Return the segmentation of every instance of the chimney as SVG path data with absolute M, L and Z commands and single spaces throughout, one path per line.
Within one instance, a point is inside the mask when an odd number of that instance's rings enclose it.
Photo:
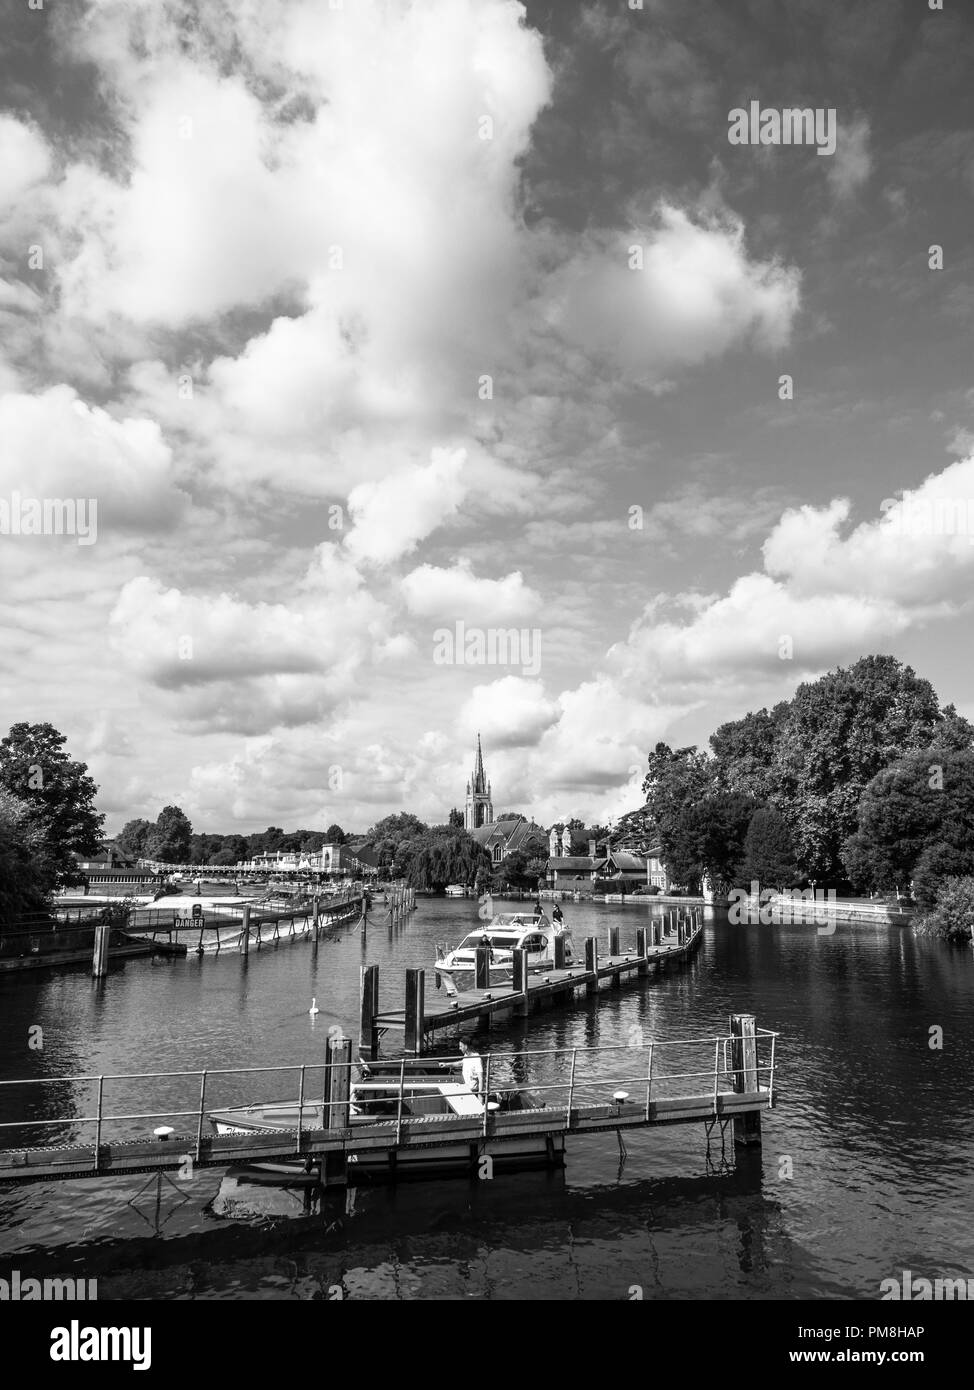
M 589 858 L 596 859 L 596 851 L 597 843 L 595 839 L 589 839 L 588 843 L 589 851 Z

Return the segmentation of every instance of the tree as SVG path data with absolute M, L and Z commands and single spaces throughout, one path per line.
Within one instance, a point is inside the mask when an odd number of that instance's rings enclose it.
M 746 834 L 756 808 L 753 799 L 733 792 L 716 792 L 699 800 L 685 805 L 673 821 L 671 847 L 667 853 L 667 865 L 675 882 L 696 886 L 706 877 L 715 882 L 731 884 L 739 879 Z
M 723 724 L 711 735 L 709 741 L 714 755 L 718 780 L 727 789 L 748 795 L 763 803 L 770 803 L 777 789 L 774 765 L 778 743 L 790 709 L 789 702 L 781 702 L 770 712 L 766 709 L 749 713 L 741 719 Z
M 398 871 L 401 867 L 399 861 L 407 843 L 427 834 L 430 828 L 411 813 L 398 813 L 386 817 L 375 824 L 369 831 L 366 838 L 369 846 L 375 850 L 381 865 L 388 867 L 395 864 Z
M 95 810 L 94 803 L 97 788 L 84 763 L 72 760 L 62 749 L 67 739 L 49 723 L 32 725 L 23 721 L 13 725 L 8 735 L 0 741 L 0 784 L 27 806 L 30 819 L 39 831 L 38 851 L 45 862 L 53 866 L 58 887 L 83 883 L 83 878 L 76 866 L 75 855 L 88 856 L 99 852 L 104 816 Z
M 935 901 L 925 915 L 916 924 L 922 932 L 936 934 L 945 940 L 958 942 L 970 940 L 974 934 L 974 876 L 968 875 L 946 877 L 940 884 Z
M 452 808 L 449 814 L 448 822 L 451 828 L 464 829 L 464 813 L 458 808 Z
M 935 746 L 908 754 L 879 772 L 864 789 L 858 811 L 856 832 L 843 844 L 843 862 L 850 879 L 860 887 L 886 889 L 904 885 L 914 878 L 918 903 L 926 910 L 933 906 L 940 877 L 966 873 L 974 863 L 974 749 L 959 750 Z
M 153 824 L 145 819 L 140 818 L 131 820 L 125 824 L 116 837 L 116 847 L 120 854 L 129 859 L 138 859 L 144 857 L 145 846 Z
M 648 756 L 648 772 L 643 784 L 643 791 L 646 797 L 646 814 L 655 826 L 664 857 L 669 863 L 679 851 L 676 830 L 678 818 L 714 790 L 714 775 L 709 759 L 692 746 L 674 750 L 661 741 Z M 683 881 L 674 869 L 674 878 Z M 681 833 L 685 835 L 688 828 L 685 824 Z
M 859 803 L 870 780 L 907 751 L 928 747 L 939 726 L 950 725 L 945 732 L 956 736 L 957 716 L 945 722 L 932 686 L 891 656 L 871 656 L 798 687 L 778 740 L 775 757 L 775 802 L 789 817 L 799 858 L 806 872 L 819 880 L 843 879 L 842 849 L 849 836 L 856 831 Z
M 411 885 L 421 889 L 441 889 L 454 882 L 472 886 L 479 875 L 490 874 L 490 859 L 486 850 L 467 832 L 448 826 L 437 826 L 403 843 L 397 859 L 397 866 Z
M 740 878 L 747 884 L 755 881 L 761 886 L 781 890 L 791 885 L 800 875 L 794 852 L 791 834 L 786 819 L 772 807 L 759 807 L 752 815 L 744 841 Z
M 324 843 L 335 844 L 341 845 L 347 843 L 347 837 L 342 827 L 337 824 L 332 824 L 325 832 L 325 838 Z
M 541 829 L 525 833 L 517 849 L 507 855 L 498 867 L 500 877 L 515 886 L 526 888 L 534 888 L 543 875 L 548 854 L 548 838 Z
M 160 814 L 148 837 L 145 858 L 168 863 L 186 863 L 189 859 L 192 830 L 191 823 L 179 807 L 170 805 L 164 808 Z
M 41 911 L 48 906 L 49 896 L 57 885 L 58 870 L 48 854 L 42 824 L 32 817 L 30 806 L 15 796 L 6 786 L 0 785 L 0 923 L 11 923 L 26 914 Z

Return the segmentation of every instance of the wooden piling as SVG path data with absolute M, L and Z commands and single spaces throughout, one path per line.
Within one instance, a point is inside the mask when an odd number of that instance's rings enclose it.
M 566 968 L 566 938 L 564 933 L 556 933 L 553 938 L 554 954 L 554 969 L 559 970 Z
M 651 923 L 651 943 L 653 947 L 657 947 L 661 945 L 663 925 L 661 920 L 657 919 Z
M 618 956 L 620 953 L 620 928 L 617 926 L 610 926 L 608 930 L 608 952 L 610 956 Z
M 360 967 L 360 1051 L 366 1057 L 374 1060 L 377 1051 L 378 1041 L 375 1020 L 378 1011 L 379 989 L 379 967 L 374 965 Z
M 425 971 L 421 969 L 407 969 L 405 987 L 405 1031 L 404 1048 L 406 1052 L 415 1056 L 421 1055 L 424 1047 Z
M 249 904 L 245 904 L 242 909 L 242 923 L 240 949 L 242 953 L 245 957 L 249 955 L 250 929 L 250 913 L 251 909 Z
M 588 995 L 598 994 L 598 944 L 596 938 L 590 937 L 585 939 L 585 964 L 586 972 L 589 977 L 586 983 L 586 991 Z
M 757 1059 L 756 1019 L 754 1015 L 732 1014 L 729 1021 L 732 1038 L 731 1050 L 734 1091 L 738 1093 L 753 1093 L 759 1090 Z M 734 1118 L 734 1144 L 744 1147 L 760 1146 L 761 1142 L 760 1111 L 755 1111 Z
M 514 948 L 513 953 L 513 988 L 517 995 L 514 1010 L 515 1015 L 524 1016 L 529 1012 L 528 985 L 528 952 L 522 948 Z
M 491 949 L 486 946 L 477 946 L 475 953 L 475 988 L 489 990 L 490 986 L 490 961 Z
M 326 1104 L 325 1125 L 326 1129 L 345 1129 L 349 1128 L 351 1038 L 329 1036 L 326 1042 Z
M 92 972 L 93 978 L 102 978 L 107 974 L 108 964 L 108 951 L 111 927 L 105 924 L 95 926 Z
M 637 928 L 636 939 L 636 953 L 640 960 L 640 964 L 637 972 L 639 976 L 644 977 L 648 972 L 649 934 L 645 926 Z

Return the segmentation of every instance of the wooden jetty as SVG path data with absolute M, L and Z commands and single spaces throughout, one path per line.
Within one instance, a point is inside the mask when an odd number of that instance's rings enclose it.
M 324 1061 L 285 1067 L 24 1079 L 0 1082 L 2 1111 L 12 1113 L 14 1088 L 33 1088 L 33 1107 L 44 1119 L 29 1115 L 0 1123 L 0 1184 L 175 1171 L 191 1178 L 195 1170 L 241 1163 L 300 1163 L 326 1186 L 354 1183 L 362 1154 L 384 1154 L 386 1176 L 395 1176 L 397 1155 L 406 1150 L 468 1145 L 470 1170 L 476 1172 L 488 1144 L 502 1159 L 504 1140 L 540 1139 L 552 1162 L 560 1162 L 565 1136 L 702 1122 L 708 1135 L 733 1127 L 734 1142 L 742 1147 L 761 1144 L 760 1112 L 775 1105 L 776 1033 L 757 1028 L 754 1016 L 734 1014 L 727 1035 L 666 1041 L 652 1038 L 633 1045 L 493 1053 L 484 1058 L 484 1094 L 501 1089 L 532 1099 L 531 1107 L 500 1110 L 482 1105 L 478 1114 L 410 1115 L 404 1113 L 405 1059 L 400 1063 L 398 1114 L 351 1124 L 350 1093 L 353 1066 L 350 1039 L 328 1037 Z M 231 1076 L 239 1093 L 243 1076 L 251 1098 L 289 1084 L 297 1095 L 292 1126 L 252 1133 L 219 1135 L 205 1132 L 216 1081 Z M 80 1086 L 95 1090 L 94 1113 L 50 1118 L 50 1105 L 37 1097 L 37 1087 L 53 1086 L 55 1097 L 71 1096 L 74 1107 L 81 1104 Z M 189 1104 L 152 1111 L 147 1106 L 152 1082 L 161 1082 L 168 1088 L 177 1080 Z M 140 1102 L 136 1113 L 112 1114 L 105 1098 L 118 1082 Z M 302 1122 L 310 1114 L 328 1121 L 327 1128 L 313 1128 Z M 52 1134 L 49 1144 L 32 1142 L 40 1129 Z
M 489 949 L 477 949 L 477 988 L 461 992 L 447 989 L 434 997 L 426 992 L 426 970 L 406 970 L 404 1008 L 387 1011 L 380 1010 L 378 965 L 362 967 L 360 987 L 360 1043 L 362 1055 L 376 1057 L 382 1035 L 389 1030 L 403 1031 L 405 1052 L 421 1056 L 437 1031 L 471 1021 L 486 1027 L 496 1015 L 525 1014 L 554 1003 L 572 1003 L 579 994 L 595 995 L 607 980 L 611 989 L 688 959 L 699 946 L 703 932 L 703 908 L 684 912 L 674 910 L 648 925 L 637 929 L 634 949 L 624 953 L 620 950 L 620 927 L 608 928 L 607 954 L 601 955 L 596 937 L 584 940 L 584 964 L 566 965 L 564 937 L 555 936 L 555 963 L 553 969 L 529 973 L 526 952 L 515 949 L 513 979 L 509 985 L 490 985 Z
M 361 894 L 324 901 L 316 897 L 301 910 L 268 910 L 246 903 L 236 907 L 209 907 L 196 919 L 181 926 L 175 909 L 145 909 L 136 914 L 137 922 L 131 933 L 153 944 L 178 942 L 181 935 L 192 950 L 201 955 L 236 953 L 247 956 L 250 951 L 303 939 L 318 939 L 323 932 L 362 918 L 364 910 L 364 898 Z

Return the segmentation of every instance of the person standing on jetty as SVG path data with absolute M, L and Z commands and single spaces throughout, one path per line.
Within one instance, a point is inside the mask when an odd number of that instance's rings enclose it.
M 483 1064 L 482 1059 L 475 1046 L 461 1039 L 459 1043 L 459 1049 L 462 1059 L 461 1070 L 464 1083 L 473 1094 L 479 1096 L 483 1090 L 484 1080 Z

